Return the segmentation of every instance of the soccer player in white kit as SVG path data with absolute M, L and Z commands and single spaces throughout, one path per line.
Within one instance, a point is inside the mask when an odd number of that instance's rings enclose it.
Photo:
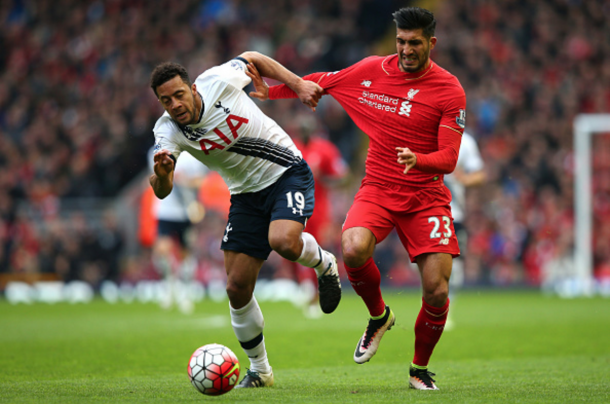
M 237 387 L 270 387 L 275 380 L 267 356 L 263 335 L 264 319 L 253 292 L 260 268 L 273 249 L 284 258 L 315 269 L 318 277 L 321 310 L 326 313 L 333 312 L 341 299 L 341 287 L 335 256 L 321 248 L 314 237 L 303 230 L 314 209 L 314 180 L 310 169 L 286 132 L 262 112 L 243 90 L 251 81 L 247 66 L 251 62 L 264 76 L 276 79 L 304 92 L 301 101 L 314 110 L 322 90 L 317 84 L 303 80 L 273 60 L 255 52 L 247 52 L 232 60 L 203 72 L 192 84 L 184 67 L 175 63 L 167 62 L 157 66 L 151 76 L 151 87 L 166 111 L 154 127 L 155 142 L 154 169 L 150 182 L 158 198 L 165 198 L 172 190 L 175 161 L 182 152 L 188 152 L 209 168 L 218 172 L 227 184 L 231 194 L 231 208 L 221 247 L 224 253 L 231 321 L 236 337 L 250 360 L 250 369 Z
M 160 301 L 161 308 L 169 309 L 175 302 L 180 311 L 189 315 L 193 310 L 193 303 L 188 293 L 184 293 L 194 278 L 197 263 L 195 257 L 191 254 L 186 235 L 187 231 L 198 218 L 193 216 L 200 214 L 200 204 L 197 199 L 198 188 L 208 171 L 206 167 L 188 153 L 182 153 L 176 164 L 174 170 L 174 189 L 166 198 L 155 201 L 152 205 L 152 216 L 157 219 L 157 234 L 153 246 L 153 263 L 166 282 L 167 289 Z M 148 152 L 148 160 L 151 171 L 154 171 L 154 145 Z
M 484 163 L 475 139 L 469 133 L 463 132 L 462 139 L 458 159 L 454 172 L 444 177 L 444 183 L 449 189 L 452 195 L 451 210 L 454 221 L 454 227 L 462 255 L 467 254 L 467 233 L 464 225 L 466 204 L 466 189 L 470 187 L 478 186 L 484 183 L 486 179 L 486 174 L 484 170 Z M 456 291 L 463 286 L 465 276 L 464 271 L 464 261 L 462 257 L 454 259 L 450 281 L 450 295 L 455 296 Z M 445 326 L 445 330 L 450 330 L 454 323 L 449 317 Z

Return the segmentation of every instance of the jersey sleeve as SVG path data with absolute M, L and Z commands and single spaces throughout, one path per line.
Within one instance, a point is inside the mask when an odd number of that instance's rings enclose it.
M 153 129 L 153 131 L 155 138 L 155 143 L 153 147 L 153 151 L 152 155 L 162 150 L 170 151 L 176 162 L 182 151 L 181 147 L 173 140 L 173 132 L 174 130 L 171 124 L 163 117 L 158 120 Z
M 461 86 L 457 86 L 449 95 L 449 96 L 442 113 L 438 131 L 438 151 L 428 154 L 415 153 L 417 156 L 417 162 L 415 167 L 421 171 L 429 173 L 446 174 L 453 172 L 457 164 L 462 136 L 465 126 L 466 97 Z
M 271 86 L 268 93 L 269 99 L 273 100 L 278 99 L 297 98 L 297 94 L 289 87 L 285 84 L 281 84 L 279 85 Z M 324 88 L 319 82 L 327 73 L 314 73 L 304 76 L 303 79 L 315 82 Z
M 314 73 L 304 76 L 303 79 L 315 82 L 324 89 L 324 95 L 331 93 L 334 88 L 349 78 L 352 72 L 365 65 L 375 57 L 368 57 L 355 64 L 344 69 L 332 72 L 322 72 Z M 269 87 L 269 99 L 297 98 L 296 93 L 284 84 Z
M 251 80 L 246 74 L 247 68 L 247 64 L 245 60 L 241 58 L 235 58 L 221 65 L 212 68 L 203 73 L 202 76 L 215 76 L 216 79 L 221 81 L 241 90 L 249 84 L 250 84 Z
M 455 131 L 461 135 L 464 131 L 466 120 L 466 96 L 461 86 L 458 86 L 448 95 L 448 99 L 443 110 L 439 127 L 439 131 L 444 128 Z

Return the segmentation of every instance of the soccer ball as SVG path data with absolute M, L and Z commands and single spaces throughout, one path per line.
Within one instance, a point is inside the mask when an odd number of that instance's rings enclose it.
M 228 347 L 218 344 L 208 344 L 197 349 L 192 355 L 188 364 L 188 376 L 193 386 L 200 392 L 207 395 L 220 395 L 228 392 L 233 389 L 239 379 L 240 369 L 239 361 L 236 356 Z

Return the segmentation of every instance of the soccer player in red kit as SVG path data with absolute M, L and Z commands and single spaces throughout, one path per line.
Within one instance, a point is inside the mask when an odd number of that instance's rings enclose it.
M 434 33 L 436 22 L 431 11 L 409 6 L 395 12 L 397 54 L 384 57 L 371 56 L 341 71 L 311 74 L 303 78 L 319 84 L 324 94 L 330 94 L 339 102 L 354 121 L 370 137 L 365 176 L 343 226 L 342 245 L 345 267 L 352 286 L 365 303 L 371 316 L 367 327 L 355 350 L 354 361 L 365 364 L 375 354 L 383 335 L 395 322 L 394 312 L 384 302 L 380 288 L 380 272 L 372 258 L 375 247 L 395 228 L 412 261 L 417 263 L 422 281 L 422 306 L 415 323 L 415 353 L 410 369 L 410 387 L 422 390 L 436 390 L 434 375 L 427 368 L 430 357 L 443 331 L 449 308 L 448 289 L 453 257 L 459 256 L 459 249 L 453 226 L 450 206 L 451 194 L 443 183 L 443 174 L 451 173 L 455 168 L 465 122 L 466 98 L 458 79 L 433 62 L 429 56 L 437 41 Z M 302 92 L 294 92 L 284 84 L 267 89 L 262 80 L 255 82 L 256 92 L 252 96 L 262 99 L 305 97 Z M 317 100 L 306 102 L 311 108 L 317 105 Z M 251 76 L 256 76 L 254 69 L 250 68 Z
M 330 191 L 333 186 L 337 186 L 347 177 L 348 167 L 339 150 L 330 140 L 325 137 L 323 132 L 318 128 L 319 124 L 315 116 L 304 112 L 295 118 L 296 126 L 294 133 L 289 132 L 295 144 L 311 168 L 315 182 L 314 190 L 316 199 L 313 214 L 306 224 L 307 232 L 314 236 L 323 247 L 327 248 L 326 235 L 331 219 L 331 210 Z M 317 282 L 315 271 L 294 262 L 297 279 L 299 283 L 310 282 L 315 286 Z M 305 315 L 310 318 L 319 318 L 322 314 L 319 304 L 319 295 L 316 287 L 314 293 L 304 310 Z

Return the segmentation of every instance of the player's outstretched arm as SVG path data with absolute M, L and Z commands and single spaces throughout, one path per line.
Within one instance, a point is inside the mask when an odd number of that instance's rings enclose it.
M 281 82 L 285 84 L 296 93 L 301 102 L 306 105 L 314 111 L 319 101 L 323 94 L 323 89 L 317 84 L 313 82 L 305 80 L 287 69 L 278 62 L 271 58 L 257 52 L 249 51 L 239 55 L 250 63 L 249 70 L 246 74 L 253 79 L 256 91 L 250 94 L 252 96 L 264 100 L 268 99 L 268 88 L 261 77 L 267 77 Z
M 170 194 L 173 188 L 173 182 L 175 162 L 168 150 L 162 150 L 154 154 L 154 173 L 149 180 L 156 196 L 161 199 L 165 198 L 166 196 Z

